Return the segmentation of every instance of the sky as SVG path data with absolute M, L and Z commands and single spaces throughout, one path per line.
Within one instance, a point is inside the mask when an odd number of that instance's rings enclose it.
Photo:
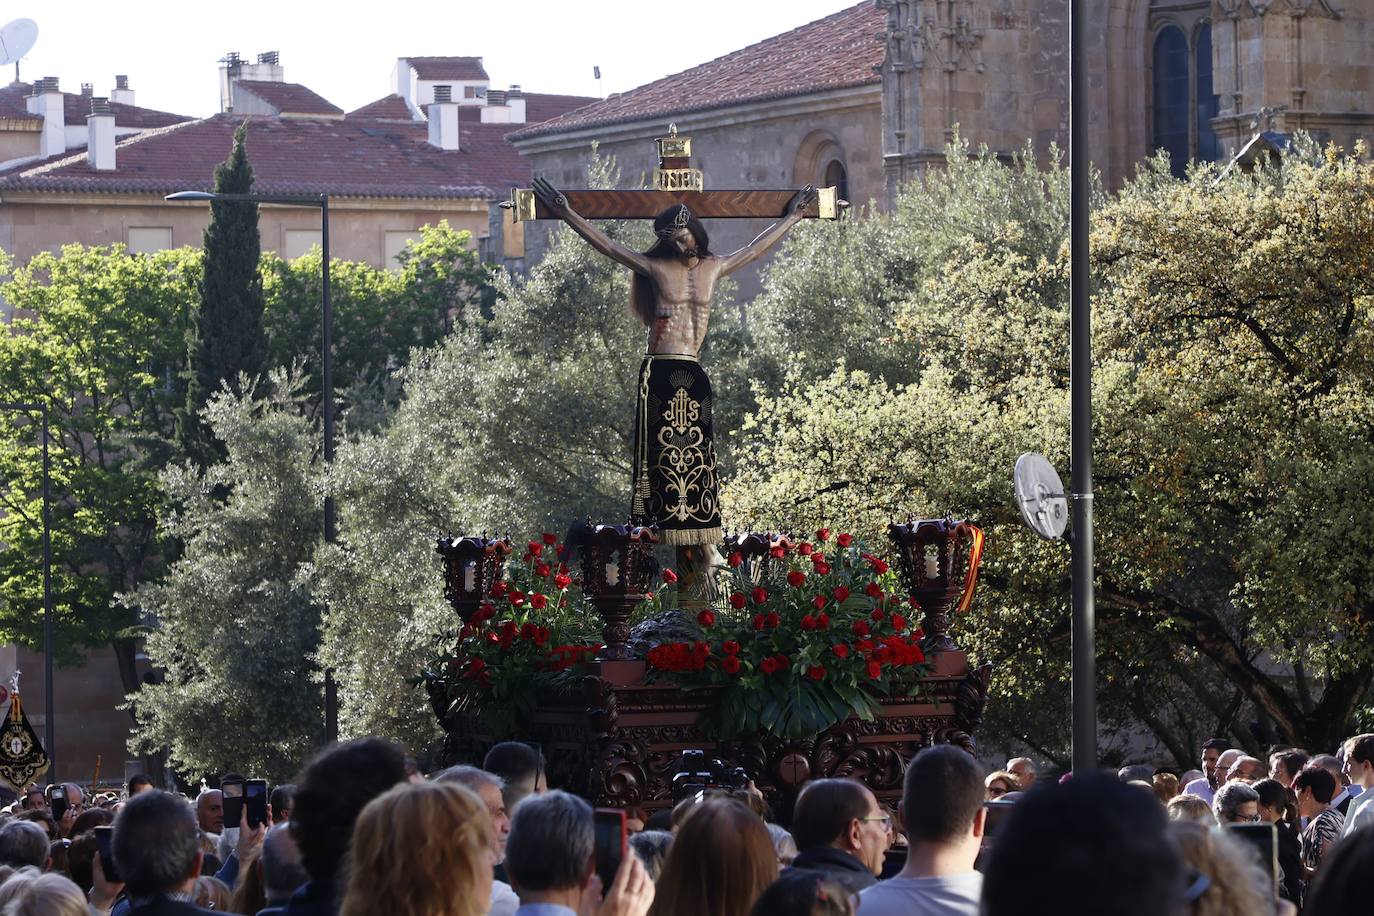
M 222 0 L 214 3 L 179 0 L 0 0 L 0 19 L 33 18 L 39 25 L 38 41 L 19 67 L 23 81 L 58 75 L 63 91 L 78 92 L 82 82 L 93 82 L 96 95 L 108 95 L 116 74 L 127 74 L 140 106 L 201 117 L 218 112 L 218 61 L 232 50 L 253 61 L 259 52 L 278 51 L 287 81 L 303 84 L 348 111 L 389 94 L 391 73 L 398 56 L 482 56 L 494 89 L 518 83 L 525 91 L 597 96 L 626 91 L 849 7 L 849 0 L 704 0 L 659 4 L 636 0 L 448 0 L 442 3 L 303 2 L 299 0 Z M 593 66 L 601 67 L 601 84 L 593 78 Z M 12 65 L 2 78 L 13 79 Z

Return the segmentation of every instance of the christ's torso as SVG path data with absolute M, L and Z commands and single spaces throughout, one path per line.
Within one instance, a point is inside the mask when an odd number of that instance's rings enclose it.
M 697 259 L 650 259 L 651 275 L 655 293 L 655 319 L 650 328 L 648 352 L 662 354 L 674 353 L 696 356 L 704 341 L 707 331 L 714 288 L 721 274 L 723 259 L 715 256 Z

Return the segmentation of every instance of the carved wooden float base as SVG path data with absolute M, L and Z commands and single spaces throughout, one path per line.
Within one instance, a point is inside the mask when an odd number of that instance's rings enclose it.
M 733 767 L 744 767 L 780 816 L 786 816 L 800 787 L 811 778 L 850 777 L 862 780 L 884 804 L 894 807 L 900 797 L 905 763 L 923 748 L 946 742 L 974 751 L 974 735 L 983 715 L 991 667 L 970 670 L 965 652 L 950 649 L 933 656 L 934 669 L 916 697 L 881 700 L 881 714 L 871 722 L 852 717 L 815 736 L 785 739 L 766 734 L 748 734 L 724 741 L 708 740 L 695 723 L 712 702 L 712 692 L 643 683 L 643 661 L 602 662 L 584 681 L 585 697 L 541 697 L 528 729 L 518 739 L 540 744 L 548 761 L 548 784 L 579 794 L 603 806 L 640 806 L 650 811 L 672 805 L 671 782 L 683 750 L 699 749 Z M 473 718 L 455 717 L 445 723 L 444 763 L 479 763 L 495 739 Z

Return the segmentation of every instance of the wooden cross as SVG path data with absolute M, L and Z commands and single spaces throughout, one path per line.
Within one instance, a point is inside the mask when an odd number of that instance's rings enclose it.
M 705 190 L 703 172 L 690 166 L 691 139 L 677 134 L 676 125 L 670 125 L 669 136 L 655 139 L 659 149 L 659 168 L 654 171 L 654 189 L 630 190 L 563 190 L 569 206 L 586 219 L 652 219 L 673 204 L 684 203 L 697 218 L 747 218 L 776 219 L 785 216 L 797 189 L 761 190 Z M 557 218 L 538 199 L 532 189 L 513 189 L 511 200 L 500 205 L 513 211 L 514 221 Z M 803 211 L 804 217 L 834 219 L 849 203 L 838 198 L 836 187 L 817 188 L 817 199 Z

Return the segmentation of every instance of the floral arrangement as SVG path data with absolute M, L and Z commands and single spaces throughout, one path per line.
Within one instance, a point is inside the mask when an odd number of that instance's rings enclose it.
M 652 648 L 647 657 L 651 678 L 692 687 L 724 688 L 703 725 L 723 738 L 756 729 L 783 736 L 813 735 L 854 714 L 869 720 L 878 712 L 878 698 L 913 694 L 928 667 L 920 642 L 923 632 L 908 620 L 920 610 L 903 592 L 885 560 L 867 551 L 850 534 L 817 530 L 813 543 L 776 539 L 766 558 L 748 558 L 736 551 L 727 556 L 727 588 L 722 608 L 704 608 L 695 615 L 703 637 L 692 643 L 674 642 Z
M 700 633 L 691 641 L 662 642 L 649 649 L 646 659 L 649 680 L 716 692 L 717 700 L 700 724 L 709 733 L 725 738 L 752 730 L 793 737 L 818 733 L 854 714 L 870 720 L 878 713 L 878 698 L 914 695 L 929 666 L 920 643 L 924 633 L 910 621 L 921 613 L 885 560 L 867 551 L 855 537 L 822 528 L 808 542 L 776 537 L 763 557 L 731 551 L 719 578 L 720 600 L 692 605 L 676 591 L 677 576 L 667 568 L 634 616 L 641 621 L 675 605 L 693 616 Z M 559 557 L 562 550 L 555 535 L 529 542 L 519 562 L 507 562 L 504 575 L 462 629 L 441 635 L 440 655 L 423 676 L 437 710 L 479 715 L 497 733 L 513 733 L 541 690 L 570 691 L 600 649 L 601 617 L 581 593 L 580 584 Z

